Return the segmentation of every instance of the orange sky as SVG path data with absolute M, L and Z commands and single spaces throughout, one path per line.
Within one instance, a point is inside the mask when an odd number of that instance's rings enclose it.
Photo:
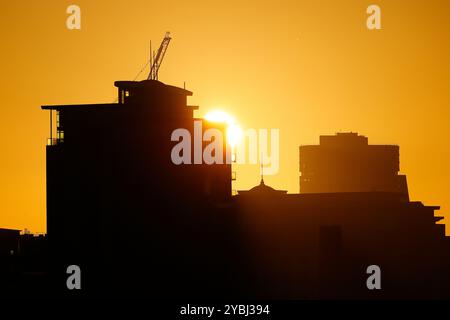
M 280 174 L 264 178 L 272 186 L 298 193 L 298 145 L 303 144 L 316 144 L 320 134 L 333 134 L 339 131 L 356 131 L 369 137 L 369 143 L 400 144 L 401 172 L 407 175 L 411 198 L 429 205 L 442 205 L 441 214 L 449 212 L 450 151 L 447 140 L 450 135 L 450 39 L 449 0 L 396 1 L 332 0 L 254 1 L 216 0 L 196 1 L 104 0 L 86 1 L 29 0 L 3 2 L 1 6 L 0 33 L 2 44 L 0 55 L 1 78 L 0 137 L 0 227 L 27 229 L 37 232 L 45 232 L 45 143 L 48 136 L 48 113 L 40 110 L 40 105 L 57 104 L 113 102 L 116 95 L 114 80 L 131 80 L 146 62 L 150 38 L 155 46 L 160 43 L 165 31 L 171 31 L 173 38 L 160 72 L 160 81 L 183 87 L 183 81 L 194 94 L 189 103 L 199 105 L 198 117 L 211 110 L 219 108 L 233 115 L 244 128 L 280 128 Z M 259 166 L 239 168 L 234 189 L 246 189 L 258 183 Z M 382 30 L 369 31 L 366 27 L 366 7 L 374 2 L 382 9 Z M 81 7 L 83 29 L 71 31 L 66 28 L 66 7 L 74 3 Z

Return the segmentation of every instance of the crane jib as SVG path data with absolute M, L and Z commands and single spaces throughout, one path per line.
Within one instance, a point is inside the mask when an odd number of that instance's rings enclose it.
M 158 72 L 164 58 L 167 49 L 171 39 L 170 34 L 169 32 L 166 32 L 164 39 L 163 39 L 159 48 L 153 60 L 148 78 L 148 80 L 157 80 L 158 78 Z

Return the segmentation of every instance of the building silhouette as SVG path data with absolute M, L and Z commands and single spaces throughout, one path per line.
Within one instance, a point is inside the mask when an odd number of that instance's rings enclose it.
M 8 229 L 0 228 L 0 257 L 7 257 L 13 255 L 18 252 L 19 247 L 18 246 L 18 242 L 20 235 L 20 230 Z
M 14 298 L 35 297 L 36 292 L 45 292 L 48 283 L 47 275 L 48 275 L 46 239 L 45 235 L 21 234 L 21 230 L 7 229 L 0 228 L 0 286 L 2 289 L 0 295 L 2 297 Z
M 251 284 L 253 297 L 264 299 L 370 299 L 449 298 L 449 277 L 447 272 L 449 265 L 449 240 L 445 236 L 444 225 L 435 223 L 443 218 L 433 215 L 439 207 L 425 206 L 421 203 L 405 201 L 403 193 L 373 192 L 351 192 L 290 194 L 268 187 L 259 186 L 239 194 L 233 198 L 235 212 L 249 269 L 247 276 Z M 367 275 L 366 270 L 369 265 L 378 265 L 382 271 L 382 290 L 368 290 L 366 286 Z
M 196 214 L 208 203 L 220 203 L 231 199 L 231 164 L 215 164 L 175 165 L 171 158 L 171 150 L 177 142 L 170 139 L 174 130 L 181 128 L 187 129 L 194 138 L 194 120 L 202 121 L 204 131 L 212 126 L 224 133 L 224 126 L 220 124 L 213 125 L 193 116 L 196 107 L 187 104 L 187 97 L 193 95 L 190 91 L 153 80 L 138 81 L 118 81 L 114 83 L 118 90 L 118 103 L 82 105 L 43 106 L 42 110 L 50 110 L 51 134 L 47 148 L 47 225 L 50 254 L 55 260 L 53 274 L 57 275 L 55 282 L 65 287 L 65 267 L 78 263 L 88 279 L 105 279 L 97 283 L 88 281 L 86 285 L 90 292 L 104 291 L 111 278 L 117 279 L 114 286 L 118 288 L 127 287 L 134 276 L 138 277 L 132 288 L 143 288 L 150 283 L 162 282 L 161 291 L 169 281 L 157 274 L 174 268 L 179 261 L 173 255 L 178 245 L 189 242 L 183 236 L 184 228 L 194 223 Z M 141 268 L 149 277 L 136 272 L 136 268 Z M 195 147 L 195 142 L 192 138 L 192 151 Z M 111 275 L 105 274 L 104 270 L 110 271 Z M 116 274 L 124 274 L 121 279 Z M 52 135 L 55 127 L 56 137 Z
M 235 212 L 244 246 L 244 254 L 248 259 L 248 277 L 253 296 L 264 299 L 397 299 L 450 298 L 450 278 L 447 271 L 450 266 L 450 241 L 445 235 L 445 224 L 436 224 L 444 218 L 434 215 L 439 206 L 426 206 L 419 202 L 409 200 L 405 176 L 399 174 L 399 146 L 368 145 L 367 138 L 354 133 L 339 133 L 334 136 L 320 136 L 320 146 L 300 146 L 300 194 L 291 194 L 267 186 L 263 181 L 257 186 L 247 191 L 239 191 L 237 196 L 233 198 Z M 366 285 L 367 268 L 374 264 L 381 268 L 383 276 L 382 290 L 369 290 Z
M 320 136 L 320 145 L 300 146 L 300 193 L 344 192 L 364 192 L 377 191 L 401 193 L 408 197 L 406 176 L 398 175 L 399 167 L 399 147 L 392 145 L 369 145 L 366 137 L 351 132 L 349 133 L 338 133 L 333 136 Z

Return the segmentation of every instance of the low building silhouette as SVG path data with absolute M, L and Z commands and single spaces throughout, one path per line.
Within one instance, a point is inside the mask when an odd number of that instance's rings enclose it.
M 19 248 L 18 243 L 20 235 L 20 230 L 0 228 L 0 255 L 1 257 L 10 256 L 16 254 L 17 254 Z
M 421 203 L 405 201 L 403 193 L 372 192 L 318 193 L 290 194 L 265 186 L 258 186 L 249 191 L 241 192 L 234 198 L 236 215 L 249 268 L 247 279 L 251 279 L 252 296 L 264 299 L 343 299 L 438 298 L 449 297 L 450 278 L 445 270 L 450 266 L 449 239 L 445 237 L 444 225 L 435 223 L 443 218 L 433 215 L 439 207 L 425 206 Z M 370 290 L 366 287 L 367 269 L 371 265 L 378 265 L 382 272 L 382 290 Z
M 21 234 L 21 230 L 5 229 L 0 229 L 0 286 L 2 289 L 0 295 L 2 297 L 16 298 L 35 297 L 36 292 L 42 292 L 46 294 L 48 282 L 47 247 L 46 239 L 45 235 L 35 235 L 28 233 Z

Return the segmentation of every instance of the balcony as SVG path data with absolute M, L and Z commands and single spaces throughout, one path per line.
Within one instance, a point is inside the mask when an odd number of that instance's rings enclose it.
M 48 138 L 47 140 L 47 144 L 45 145 L 50 146 L 54 146 L 58 144 L 58 139 L 56 138 Z
M 61 144 L 64 142 L 64 131 L 60 130 L 58 130 L 57 133 L 57 137 L 55 138 L 48 138 L 47 141 L 47 146 L 53 146 Z

